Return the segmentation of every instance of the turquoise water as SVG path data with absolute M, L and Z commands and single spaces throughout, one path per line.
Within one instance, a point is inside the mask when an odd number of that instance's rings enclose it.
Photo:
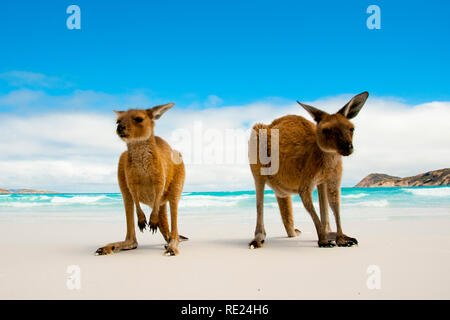
M 418 187 L 414 188 L 343 188 L 341 204 L 342 208 L 342 219 L 347 220 L 378 220 L 435 217 L 450 217 L 450 187 Z M 123 222 L 124 218 L 122 198 L 120 194 L 112 193 L 97 193 L 93 194 L 0 194 L 0 221 L 24 219 L 31 221 L 36 219 L 45 220 L 62 220 Z M 253 223 L 255 219 L 255 191 L 239 191 L 237 192 L 201 192 L 183 193 L 179 209 L 179 217 L 187 222 L 201 222 L 206 220 L 219 223 L 226 222 L 232 222 Z M 280 220 L 275 195 L 271 190 L 266 190 L 265 195 L 265 216 L 267 222 Z M 293 196 L 295 219 L 300 221 L 311 219 L 303 207 L 298 196 Z M 314 192 L 314 202 L 318 209 L 317 193 Z M 148 213 L 152 211 L 148 208 L 143 209 Z

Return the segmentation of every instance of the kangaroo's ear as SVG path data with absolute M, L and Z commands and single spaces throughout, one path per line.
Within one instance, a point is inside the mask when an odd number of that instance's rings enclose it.
M 350 100 L 345 106 L 340 109 L 337 113 L 341 114 L 349 119 L 351 119 L 355 117 L 359 112 L 365 103 L 369 95 L 368 91 L 362 93 L 357 95 Z
M 303 107 L 312 117 L 318 124 L 326 114 L 327 116 L 327 113 L 321 110 L 309 105 L 301 103 L 302 102 L 297 101 L 297 103 Z
M 163 114 L 175 105 L 175 103 L 167 103 L 169 104 L 159 105 L 154 107 L 146 110 L 150 118 L 156 120 L 160 118 Z
M 114 113 L 118 116 L 124 113 L 126 111 L 120 111 L 114 110 Z

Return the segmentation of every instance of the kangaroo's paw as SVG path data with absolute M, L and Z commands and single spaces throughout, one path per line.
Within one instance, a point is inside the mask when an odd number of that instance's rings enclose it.
M 298 229 L 294 229 L 294 230 L 288 233 L 288 237 L 296 237 L 300 235 L 301 233 L 302 232 Z
M 155 213 L 153 211 L 152 214 L 150 216 L 148 226 L 149 224 L 149 229 L 153 234 L 157 232 L 159 224 L 159 218 L 157 214 L 153 214 Z
M 189 238 L 182 235 L 179 235 L 179 241 L 185 241 L 189 240 Z
M 97 255 L 108 255 L 113 253 L 118 250 L 116 248 L 114 245 L 108 245 L 97 249 L 95 253 Z
M 136 249 L 138 245 L 137 241 L 127 240 L 121 242 L 111 243 L 107 245 L 96 250 L 95 254 L 98 255 L 107 255 L 122 250 L 131 250 Z
M 146 229 L 147 223 L 145 219 L 143 220 L 139 220 L 138 222 L 138 226 L 141 232 L 142 232 Z
M 158 223 L 154 223 L 150 222 L 149 225 L 149 229 L 152 233 L 153 234 L 157 232 L 158 228 Z
M 253 240 L 248 244 L 250 249 L 252 249 L 261 248 L 263 243 L 264 243 L 265 240 L 261 240 L 255 239 Z
M 170 248 L 166 249 L 166 250 L 164 254 L 167 256 L 175 256 L 179 254 L 179 250 L 175 248 Z
M 330 240 L 319 240 L 318 242 L 318 246 L 322 248 L 331 248 L 336 246 L 336 243 L 334 241 Z
M 358 241 L 354 238 L 349 237 L 345 235 L 341 235 L 336 237 L 336 242 L 339 247 L 350 247 L 354 245 L 358 245 Z
M 178 250 L 177 246 L 169 244 L 165 246 L 165 248 L 166 250 L 164 254 L 167 256 L 174 256 L 179 254 L 179 250 Z
M 264 232 L 257 232 L 259 233 L 255 233 L 255 237 L 254 238 L 249 244 L 249 248 L 252 249 L 261 248 L 266 236 L 266 233 Z

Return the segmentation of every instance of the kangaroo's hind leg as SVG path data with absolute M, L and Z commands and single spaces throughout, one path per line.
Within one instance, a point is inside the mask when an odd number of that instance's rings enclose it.
M 336 225 L 337 229 L 336 238 L 336 244 L 341 247 L 348 247 L 359 244 L 358 243 L 357 239 L 348 236 L 343 233 L 341 225 L 340 212 L 340 182 L 333 182 L 327 185 L 327 191 L 329 196 L 329 200 L 330 206 L 335 216 Z
M 168 218 L 167 213 L 167 205 L 166 203 L 160 206 L 159 215 L 159 227 L 160 231 L 164 238 L 167 243 L 164 248 L 167 249 L 170 241 L 170 234 Z M 186 241 L 189 239 L 183 235 L 179 235 L 179 241 Z
M 305 208 L 308 212 L 313 220 L 319 240 L 318 243 L 319 247 L 332 247 L 336 245 L 332 241 L 328 241 L 326 232 L 325 234 L 324 230 L 326 229 L 322 227 L 322 224 L 316 212 L 313 204 L 312 193 L 313 188 L 311 185 L 310 187 L 299 190 L 299 194 L 302 200 L 303 204 Z
M 281 197 L 277 196 L 276 198 L 279 206 L 280 212 L 284 226 L 286 230 L 288 237 L 295 237 L 301 234 L 300 230 L 294 228 L 294 222 L 292 206 L 292 200 L 290 195 L 289 195 L 285 197 Z
M 320 184 L 317 186 L 319 202 L 320 213 L 320 217 L 322 225 L 323 230 L 327 235 L 327 239 L 330 240 L 335 240 L 336 238 L 336 233 L 331 231 L 330 223 L 329 222 L 328 201 L 327 188 L 326 184 Z
M 159 217 L 159 224 L 158 224 L 160 231 L 164 238 L 167 243 L 170 241 L 170 233 L 168 221 L 167 212 L 167 204 L 165 203 L 161 205 L 158 213 Z
M 123 241 L 111 243 L 96 250 L 96 255 L 106 255 L 121 250 L 128 250 L 137 248 L 138 244 L 136 237 L 134 221 L 134 202 L 131 194 L 126 184 L 124 177 L 123 170 L 121 170 L 119 165 L 119 185 L 122 193 L 125 209 L 126 215 L 127 231 L 125 240 Z
M 171 256 L 177 255 L 179 253 L 178 246 L 180 240 L 179 236 L 178 231 L 177 221 L 178 199 L 174 199 L 169 202 L 170 206 L 171 222 L 171 229 L 169 241 L 168 245 L 166 246 L 166 250 L 165 254 Z
M 255 231 L 255 237 L 249 244 L 250 248 L 260 248 L 264 242 L 266 235 L 264 224 L 263 214 L 264 202 L 264 194 L 265 182 L 261 179 L 255 179 L 256 197 L 257 215 L 257 219 Z

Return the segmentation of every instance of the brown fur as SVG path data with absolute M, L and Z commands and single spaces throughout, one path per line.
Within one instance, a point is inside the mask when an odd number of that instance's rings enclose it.
M 266 184 L 273 189 L 276 195 L 285 229 L 290 238 L 297 235 L 301 232 L 294 228 L 291 199 L 291 194 L 299 194 L 305 208 L 313 219 L 319 239 L 318 243 L 320 247 L 335 246 L 334 239 L 338 246 L 350 246 L 357 243 L 356 239 L 346 236 L 342 231 L 340 217 L 340 189 L 342 173 L 342 156 L 349 156 L 353 151 L 352 141 L 354 126 L 349 120 L 357 115 L 368 97 L 368 92 L 356 96 L 335 114 L 329 114 L 314 107 L 299 103 L 303 107 L 312 115 L 317 124 L 311 122 L 300 116 L 294 115 L 288 115 L 275 120 L 269 125 L 257 124 L 252 128 L 257 132 L 261 129 L 267 129 L 267 149 L 271 150 L 271 144 L 270 134 L 272 129 L 278 129 L 279 137 L 279 167 L 276 173 L 268 175 L 261 174 L 261 167 L 270 167 L 271 163 L 264 165 L 259 161 L 250 164 L 256 188 L 257 212 L 257 222 L 255 232 L 255 238 L 248 244 L 253 248 L 261 247 L 266 235 L 264 227 L 263 216 L 264 189 Z M 337 232 L 331 234 L 328 218 L 328 206 L 329 204 L 335 216 Z M 313 191 L 316 186 L 318 190 L 321 218 L 319 219 L 313 205 L 312 196 Z M 256 146 L 259 153 L 259 145 L 254 141 L 250 141 L 249 146 Z M 258 136 L 252 135 L 252 139 Z
M 185 240 L 186 238 L 178 235 L 177 222 L 177 210 L 185 179 L 185 168 L 180 154 L 171 148 L 167 142 L 153 133 L 154 127 L 154 120 L 159 119 L 162 114 L 175 104 L 171 104 L 158 106 L 145 110 L 115 111 L 117 115 L 117 133 L 127 144 L 128 150 L 122 153 L 118 167 L 118 179 L 124 202 L 127 222 L 127 232 L 125 241 L 111 243 L 97 250 L 97 254 L 109 254 L 120 250 L 137 248 L 138 244 L 136 238 L 134 222 L 134 207 L 136 207 L 139 228 L 142 232 L 147 227 L 147 219 L 141 207 L 141 203 L 151 206 L 152 210 L 148 224 L 150 230 L 154 233 L 159 228 L 167 243 L 166 250 L 167 255 L 178 255 L 178 244 L 180 239 Z M 167 203 L 169 204 L 171 217 L 171 229 L 169 230 L 167 214 Z

